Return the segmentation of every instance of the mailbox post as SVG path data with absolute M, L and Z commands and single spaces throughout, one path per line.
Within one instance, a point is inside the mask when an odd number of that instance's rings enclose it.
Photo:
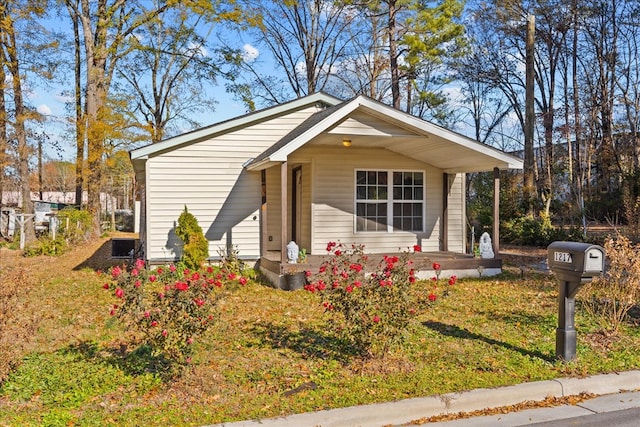
M 605 256 L 604 249 L 600 246 L 578 242 L 557 241 L 552 243 L 548 246 L 548 266 L 556 275 L 559 281 L 558 308 L 558 327 L 556 331 L 556 356 L 566 361 L 572 360 L 576 353 L 576 332 L 574 324 L 575 310 L 575 297 L 580 287 L 603 273 Z

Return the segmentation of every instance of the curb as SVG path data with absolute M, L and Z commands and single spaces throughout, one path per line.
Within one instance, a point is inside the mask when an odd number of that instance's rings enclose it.
M 527 401 L 541 401 L 549 397 L 563 397 L 585 393 L 604 395 L 640 389 L 640 370 L 626 372 L 605 374 L 582 378 L 565 378 L 535 382 L 490 389 L 481 389 L 435 396 L 407 399 L 398 401 L 318 411 L 260 420 L 251 420 L 218 424 L 207 427 L 378 427 L 402 424 L 429 417 L 454 413 L 479 411 L 485 409 L 513 405 Z

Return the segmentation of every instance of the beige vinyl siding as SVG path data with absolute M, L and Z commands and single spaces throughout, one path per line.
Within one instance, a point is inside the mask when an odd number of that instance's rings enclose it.
M 293 167 L 302 166 L 302 211 L 298 220 L 301 224 L 299 237 L 297 243 L 300 248 L 311 249 L 311 183 L 312 179 L 311 172 L 311 165 L 292 162 L 288 162 L 287 175 L 288 192 L 287 207 L 288 211 L 287 226 L 287 235 L 292 231 L 292 189 Z M 267 225 L 268 235 L 271 239 L 266 242 L 267 250 L 278 251 L 281 249 L 281 205 L 280 192 L 281 188 L 280 171 L 280 167 L 276 166 L 267 169 Z
M 266 190 L 267 210 L 267 220 L 268 240 L 266 243 L 267 250 L 278 251 L 281 249 L 281 212 L 280 189 L 280 167 L 273 167 L 266 170 L 266 178 L 267 186 Z
M 389 136 L 412 135 L 416 135 L 400 127 L 379 119 L 363 112 L 356 112 L 330 131 L 328 133 L 351 135 Z
M 333 149 L 325 147 L 307 147 L 294 154 L 290 160 L 295 161 L 296 157 L 305 158 L 313 158 L 312 207 L 313 231 L 311 252 L 323 254 L 328 241 L 340 241 L 348 244 L 353 243 L 364 244 L 367 251 L 372 253 L 393 252 L 409 248 L 418 243 L 426 250 L 439 251 L 440 219 L 442 208 L 442 171 L 435 168 L 383 149 L 349 149 L 343 148 Z M 425 175 L 425 229 L 423 233 L 401 232 L 355 232 L 354 221 L 354 187 L 355 173 L 356 169 L 377 170 L 400 170 L 423 171 Z
M 209 139 L 193 143 L 153 157 L 146 161 L 146 190 L 148 209 L 147 234 L 148 260 L 165 260 L 178 259 L 181 254 L 182 243 L 175 235 L 174 228 L 178 218 L 186 205 L 189 211 L 195 215 L 209 242 L 209 253 L 212 258 L 216 257 L 220 248 L 225 247 L 230 242 L 237 247 L 240 257 L 257 258 L 260 254 L 259 212 L 261 197 L 261 187 L 260 172 L 246 172 L 242 165 L 249 159 L 258 155 L 273 144 L 318 109 L 313 107 Z
M 302 214 L 300 220 L 301 224 L 300 231 L 299 243 L 300 248 L 304 248 L 310 251 L 311 247 L 312 232 L 311 225 L 312 182 L 312 168 L 310 164 L 302 165 L 302 190 L 303 194 L 302 203 Z
M 464 253 L 465 251 L 466 226 L 465 195 L 465 174 L 457 174 L 455 175 L 450 175 L 450 180 L 452 180 L 452 184 L 450 188 L 448 200 L 448 222 L 449 226 L 448 237 L 448 249 L 453 252 Z

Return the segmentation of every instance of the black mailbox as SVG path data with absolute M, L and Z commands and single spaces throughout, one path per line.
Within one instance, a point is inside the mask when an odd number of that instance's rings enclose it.
M 578 242 L 559 241 L 551 243 L 548 247 L 548 267 L 560 278 L 565 278 L 570 281 L 575 280 L 589 279 L 601 275 L 604 270 L 604 261 L 605 257 L 604 250 L 601 246 Z
M 576 333 L 574 325 L 575 309 L 575 296 L 581 286 L 593 278 L 603 274 L 605 265 L 605 252 L 601 246 L 578 242 L 559 241 L 551 243 L 548 247 L 548 266 L 555 274 L 559 281 L 558 308 L 558 327 L 556 331 L 556 355 L 566 361 L 570 361 L 575 357 L 576 349 Z

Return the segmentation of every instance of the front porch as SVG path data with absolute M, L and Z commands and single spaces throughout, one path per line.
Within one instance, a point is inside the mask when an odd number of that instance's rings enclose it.
M 409 259 L 413 261 L 417 279 L 429 279 L 434 277 L 433 262 L 441 265 L 441 277 L 450 277 L 454 275 L 459 278 L 468 277 L 491 276 L 501 273 L 503 262 L 500 256 L 490 259 L 485 259 L 466 254 L 444 251 L 436 252 L 414 252 L 409 254 Z M 257 266 L 275 288 L 293 291 L 287 283 L 287 276 L 308 271 L 316 274 L 321 264 L 331 255 L 307 255 L 305 262 L 299 263 L 282 263 L 281 251 L 268 251 L 259 261 Z M 383 259 L 383 254 L 368 254 L 368 262 L 365 268 L 369 271 L 374 271 Z M 391 253 L 389 255 L 401 255 Z

